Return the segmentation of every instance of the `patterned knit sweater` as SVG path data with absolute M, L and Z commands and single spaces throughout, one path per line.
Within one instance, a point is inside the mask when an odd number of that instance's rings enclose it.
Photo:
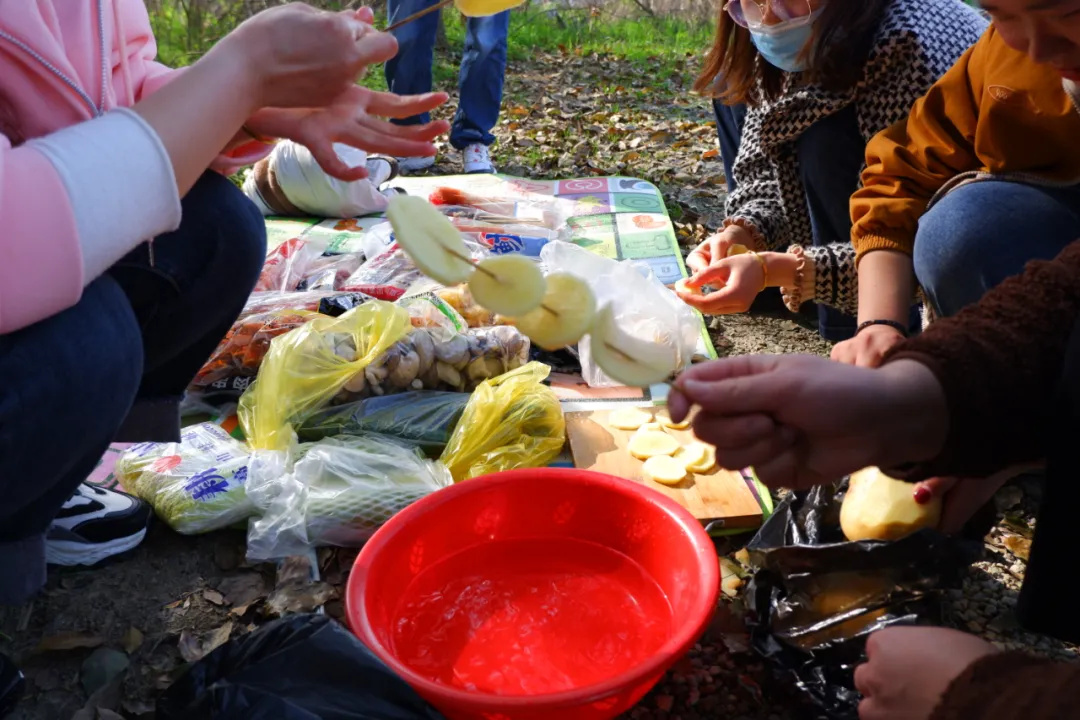
M 853 247 L 848 243 L 813 248 L 811 225 L 794 143 L 811 125 L 854 104 L 859 128 L 865 140 L 904 118 L 912 105 L 982 35 L 988 23 L 980 13 L 959 0 L 894 0 L 883 18 L 859 83 L 845 92 L 829 92 L 816 85 L 795 85 L 795 76 L 785 79 L 790 90 L 774 101 L 756 104 L 748 110 L 733 173 L 737 186 L 726 202 L 727 224 L 739 224 L 753 232 L 761 250 L 791 250 L 807 258 L 800 288 L 785 288 L 785 294 L 797 304 L 811 299 L 855 314 L 858 307 Z M 851 188 L 857 188 L 859 179 L 854 177 Z

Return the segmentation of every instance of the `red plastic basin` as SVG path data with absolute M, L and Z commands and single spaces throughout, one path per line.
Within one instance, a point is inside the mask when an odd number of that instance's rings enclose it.
M 622 479 L 588 471 L 547 468 L 511 471 L 467 481 L 430 495 L 395 516 L 369 540 L 357 559 L 347 587 L 346 608 L 350 628 L 394 671 L 451 720 L 575 720 L 613 718 L 635 704 L 700 637 L 713 614 L 719 591 L 718 559 L 713 545 L 698 521 L 677 504 L 655 491 Z

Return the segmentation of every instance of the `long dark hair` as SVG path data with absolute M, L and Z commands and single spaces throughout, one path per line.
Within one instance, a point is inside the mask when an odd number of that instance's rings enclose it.
M 805 81 L 817 84 L 830 91 L 846 90 L 858 82 L 885 10 L 893 0 L 832 0 L 825 3 L 815 25 L 811 40 L 804 52 L 809 67 L 801 76 Z M 694 84 L 695 92 L 717 98 L 727 104 L 754 103 L 776 99 L 782 92 L 783 71 L 762 59 L 752 41 L 749 30 L 737 24 L 724 9 L 725 0 L 719 0 L 720 7 L 714 43 L 706 59 L 704 68 Z M 764 97 L 759 97 L 756 90 L 759 79 Z

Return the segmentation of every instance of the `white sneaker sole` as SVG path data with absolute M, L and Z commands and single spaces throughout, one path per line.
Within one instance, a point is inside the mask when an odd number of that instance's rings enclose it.
M 132 550 L 142 543 L 147 533 L 145 528 L 135 534 L 104 543 L 91 544 L 68 541 L 46 541 L 46 559 L 48 564 L 63 566 L 91 566 L 109 558 Z
M 434 166 L 435 162 L 435 157 L 415 157 L 411 158 L 398 158 L 399 173 L 412 173 L 428 169 Z

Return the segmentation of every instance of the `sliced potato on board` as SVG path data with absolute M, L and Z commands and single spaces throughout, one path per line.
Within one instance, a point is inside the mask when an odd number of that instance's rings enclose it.
M 653 417 L 651 413 L 636 407 L 629 407 L 615 410 L 609 415 L 608 424 L 613 428 L 630 431 L 637 430 L 643 425 L 652 421 Z
M 631 455 L 641 460 L 645 460 L 657 456 L 671 456 L 681 447 L 677 439 L 665 433 L 647 431 L 645 432 L 638 431 L 629 441 L 627 448 Z
M 673 457 L 665 455 L 657 455 L 645 460 L 643 467 L 643 473 L 646 478 L 661 484 L 671 486 L 679 484 L 686 478 L 687 470 L 685 465 Z

